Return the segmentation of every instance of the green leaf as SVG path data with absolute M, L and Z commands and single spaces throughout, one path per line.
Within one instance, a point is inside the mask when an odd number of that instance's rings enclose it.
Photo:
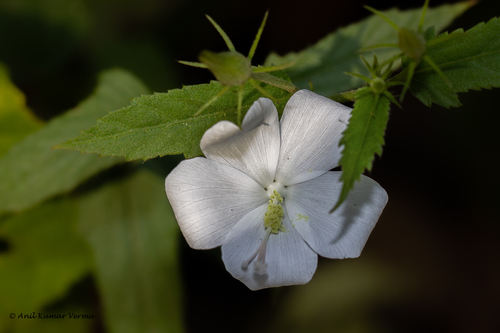
M 85 155 L 74 152 L 52 150 L 53 146 L 76 135 L 82 130 L 94 124 L 96 118 L 106 115 L 108 111 L 127 105 L 132 97 L 148 92 L 143 84 L 134 77 L 123 70 L 111 70 L 101 75 L 99 85 L 93 95 L 69 112 L 48 122 L 46 126 L 14 145 L 0 160 L 0 214 L 11 211 L 19 211 L 32 206 L 52 196 L 70 191 L 83 181 L 96 173 L 117 163 L 123 162 L 122 158 L 99 158 L 94 155 Z
M 500 87 L 500 18 L 494 18 L 486 23 L 481 23 L 467 31 L 457 30 L 448 35 L 447 33 L 438 36 L 437 40 L 443 37 L 443 41 L 432 44 L 428 47 L 427 55 L 433 60 L 452 84 L 451 89 L 443 80 L 441 76 L 433 70 L 427 62 L 422 61 L 416 69 L 410 87 L 410 92 L 426 105 L 430 107 L 433 102 L 447 108 L 461 106 L 457 93 L 472 90 L 489 89 L 493 87 Z
M 128 160 L 141 159 L 145 160 L 160 156 L 178 154 L 184 154 L 186 158 L 190 158 L 202 155 L 199 145 L 202 136 L 206 130 L 221 120 L 236 122 L 237 104 L 237 90 L 231 90 L 225 94 L 198 116 L 192 117 L 205 102 L 218 93 L 223 87 L 219 82 L 213 81 L 209 84 L 195 85 L 172 90 L 167 93 L 155 93 L 154 95 L 142 96 L 133 100 L 131 105 L 120 110 L 113 112 L 97 121 L 97 125 L 85 131 L 78 137 L 62 144 L 57 147 L 85 152 L 96 153 L 102 156 L 123 156 Z M 282 111 L 291 94 L 283 90 L 267 85 L 261 84 L 265 91 L 274 98 L 278 111 Z M 245 113 L 256 99 L 263 96 L 248 82 L 245 86 L 242 109 Z
M 5 332 L 4 328 L 17 324 L 8 318 L 8 314 L 13 313 L 18 315 L 22 313 L 27 314 L 41 310 L 46 303 L 54 301 L 62 297 L 73 283 L 89 272 L 91 267 L 91 255 L 90 250 L 82 236 L 76 231 L 76 225 L 78 221 L 77 208 L 71 200 L 66 199 L 48 202 L 29 211 L 3 219 L 0 224 L 0 238 L 8 244 L 8 251 L 0 253 L 0 270 L 1 274 L 0 293 L 1 300 L 0 305 L 0 331 Z
M 106 324 L 110 332 L 122 333 L 151 332 L 179 332 L 183 329 L 181 316 L 182 302 L 177 260 L 177 242 L 179 229 L 172 211 L 164 192 L 164 179 L 150 171 L 143 169 L 122 180 L 114 182 L 86 195 L 80 202 L 80 216 L 79 229 L 89 242 L 94 252 L 97 281 L 103 303 Z
M 42 122 L 34 116 L 34 114 L 26 106 L 24 95 L 13 85 L 9 78 L 6 68 L 0 62 L 0 157 L 4 155 L 11 146 L 42 126 Z
M 272 54 L 265 61 L 266 67 L 272 64 L 279 65 L 296 61 L 295 65 L 285 70 L 295 85 L 302 89 L 309 89 L 309 80 L 313 83 L 315 91 L 319 94 L 329 96 L 362 86 L 364 82 L 360 79 L 344 75 L 344 72 L 353 72 L 368 76 L 368 71 L 360 59 L 360 55 L 371 56 L 374 52 L 381 62 L 399 53 L 399 49 L 393 48 L 377 49 L 359 53 L 360 49 L 378 44 L 397 43 L 398 39 L 397 32 L 379 16 L 372 16 L 362 21 L 348 26 L 328 35 L 312 46 L 298 53 L 290 53 L 284 56 Z M 435 26 L 438 31 L 442 30 L 471 6 L 473 2 L 462 2 L 451 5 L 443 5 L 436 8 L 428 9 L 424 26 Z M 399 26 L 417 30 L 421 15 L 421 8 L 411 10 L 401 11 L 394 9 L 382 12 Z M 399 63 L 395 64 L 394 68 L 398 67 Z
M 384 136 L 389 114 L 390 104 L 390 100 L 383 94 L 378 95 L 368 92 L 371 88 L 363 88 L 358 91 L 356 100 L 348 126 L 339 144 L 344 146 L 340 163 L 342 170 L 341 179 L 343 183 L 342 191 L 334 209 L 336 209 L 347 197 L 349 192 L 354 186 L 355 181 L 359 180 L 360 176 L 365 169 L 371 170 L 375 154 L 381 156 L 384 143 Z

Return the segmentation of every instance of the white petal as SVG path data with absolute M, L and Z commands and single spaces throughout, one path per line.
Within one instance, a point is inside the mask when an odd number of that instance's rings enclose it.
M 387 192 L 375 181 L 365 176 L 361 176 L 361 180 L 357 182 L 346 200 L 333 214 L 329 214 L 329 210 L 333 207 L 340 193 L 342 184 L 339 180 L 341 172 L 328 172 L 319 177 L 302 183 L 287 187 L 284 205 L 296 229 L 312 248 L 316 252 L 320 255 L 329 258 L 354 258 L 359 256 L 371 232 L 379 218 L 388 200 Z
M 222 245 L 222 258 L 228 271 L 236 278 L 253 290 L 289 285 L 304 284 L 310 281 L 317 267 L 317 255 L 306 243 L 291 225 L 285 211 L 284 225 L 287 231 L 276 234 L 271 234 L 268 240 L 265 261 L 267 265 L 267 274 L 261 275 L 255 272 L 255 258 L 246 269 L 242 269 L 242 263 L 250 258 L 259 247 L 266 235 L 263 219 L 264 214 L 267 208 L 267 203 L 249 213 L 239 221 L 227 236 Z
M 196 249 L 208 249 L 222 245 L 223 239 L 235 224 L 250 211 L 267 202 L 268 198 L 267 192 L 251 178 L 236 169 L 202 158 L 195 158 L 182 161 L 167 177 L 165 181 L 166 193 L 172 207 L 181 230 L 189 245 Z
M 327 98 L 306 90 L 300 90 L 291 97 L 285 107 L 281 122 L 281 148 L 277 171 L 275 179 L 282 184 L 291 185 L 314 178 L 337 166 L 340 158 L 341 149 L 339 145 L 342 132 L 346 129 L 351 109 Z
M 208 159 L 227 165 L 231 166 L 243 172 L 251 177 L 264 187 L 268 185 L 274 180 L 279 154 L 280 141 L 278 113 L 272 101 L 266 98 L 259 98 L 251 107 L 246 114 L 242 123 L 243 132 L 233 123 L 226 121 L 222 121 L 216 124 L 205 132 L 200 143 L 201 149 Z

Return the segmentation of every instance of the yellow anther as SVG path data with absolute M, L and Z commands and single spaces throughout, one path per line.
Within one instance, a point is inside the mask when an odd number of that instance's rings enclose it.
M 275 189 L 270 197 L 269 204 L 266 212 L 264 216 L 264 225 L 266 228 L 270 228 L 272 233 L 276 234 L 280 231 L 284 232 L 286 230 L 283 225 L 282 221 L 284 217 L 284 212 L 283 208 L 281 204 L 283 201 L 282 197 Z

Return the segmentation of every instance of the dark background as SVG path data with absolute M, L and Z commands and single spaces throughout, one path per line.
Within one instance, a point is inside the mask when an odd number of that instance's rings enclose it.
M 500 332 L 500 254 L 499 237 L 500 177 L 497 169 L 500 159 L 498 89 L 459 95 L 464 107 L 449 110 L 436 106 L 429 109 L 408 94 L 401 110 L 394 108 L 391 113 L 383 156 L 377 159 L 370 175 L 388 191 L 389 202 L 360 259 L 340 261 L 321 259 L 316 274 L 308 285 L 252 292 L 223 269 L 219 250 L 197 251 L 191 249 L 182 241 L 182 271 L 186 298 L 184 303 L 187 331 L 252 332 L 256 331 L 317 332 Z M 205 83 L 213 78 L 208 71 L 179 65 L 174 60 L 194 61 L 201 50 L 223 51 L 226 46 L 203 14 L 210 14 L 228 34 L 239 51 L 247 54 L 265 11 L 270 9 L 270 16 L 253 63 L 259 65 L 272 50 L 280 54 L 303 49 L 338 28 L 360 20 L 370 15 L 363 3 L 382 10 L 396 6 L 402 9 L 420 7 L 424 1 L 237 1 L 84 0 L 67 2 L 77 20 L 57 15 L 57 9 L 45 10 L 42 5 L 18 6 L 9 0 L 0 5 L 0 59 L 9 69 L 14 83 L 26 94 L 28 106 L 42 119 L 48 119 L 74 106 L 95 88 L 97 72 L 113 67 L 122 67 L 136 74 L 154 91 L 162 92 L 185 85 Z M 448 29 L 469 28 L 500 14 L 500 3 L 493 0 L 481 2 L 467 12 Z M 80 288 L 96 292 L 91 280 Z M 431 0 L 431 7 L 445 2 Z

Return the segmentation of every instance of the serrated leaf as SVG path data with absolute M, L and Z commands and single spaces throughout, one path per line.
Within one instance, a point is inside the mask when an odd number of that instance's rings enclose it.
M 4 155 L 11 146 L 42 126 L 42 122 L 34 116 L 34 114 L 27 108 L 24 95 L 12 83 L 9 78 L 6 68 L 0 62 L 0 156 Z
M 390 104 L 390 100 L 383 94 L 378 95 L 368 92 L 371 88 L 363 88 L 358 91 L 356 100 L 348 126 L 339 144 L 344 146 L 340 163 L 342 170 L 341 178 L 343 185 L 341 193 L 335 207 L 336 208 L 346 199 L 349 192 L 354 186 L 355 181 L 359 180 L 360 176 L 365 169 L 371 170 L 375 154 L 381 156 L 384 143 L 384 136 L 389 114 Z
M 83 181 L 96 173 L 117 163 L 123 162 L 122 158 L 99 158 L 94 155 L 86 155 L 73 152 L 53 150 L 53 146 L 80 133 L 80 131 L 93 125 L 96 119 L 107 114 L 109 110 L 116 109 L 128 104 L 132 97 L 148 92 L 143 84 L 130 74 L 121 70 L 110 70 L 100 76 L 99 85 L 93 95 L 69 112 L 48 122 L 46 126 L 28 136 L 13 146 L 0 160 L 0 213 L 18 211 L 32 206 L 52 196 L 70 191 Z
M 0 313 L 6 314 L 0 317 L 0 331 L 5 332 L 5 328 L 15 324 L 7 315 L 11 313 L 18 315 L 22 313 L 27 314 L 41 310 L 46 303 L 54 301 L 62 297 L 75 282 L 80 279 L 90 271 L 91 263 L 91 253 L 83 237 L 77 233 L 76 226 L 78 219 L 76 207 L 73 201 L 69 199 L 51 201 L 23 213 L 4 218 L 0 226 L 0 238 L 9 245 L 7 251 L 0 253 L 0 270 L 1 274 L 0 293 Z
M 224 120 L 236 122 L 237 104 L 237 90 L 231 90 L 225 94 L 198 116 L 192 117 L 204 103 L 218 93 L 223 87 L 219 82 L 213 81 L 209 84 L 195 85 L 172 90 L 166 93 L 156 93 L 152 95 L 135 98 L 129 106 L 117 111 L 113 112 L 97 121 L 97 125 L 85 131 L 78 137 L 61 144 L 57 148 L 76 150 L 83 152 L 96 153 L 102 156 L 124 156 L 127 160 L 150 159 L 159 156 L 178 154 L 184 154 L 186 158 L 190 158 L 202 155 L 199 145 L 201 138 L 205 131 L 219 121 Z M 275 103 L 280 113 L 284 107 L 292 93 L 267 85 L 262 85 L 267 93 L 275 98 Z M 248 82 L 245 86 L 242 108 L 242 113 L 246 112 L 256 99 L 263 96 Z
M 110 183 L 88 194 L 79 201 L 80 220 L 79 229 L 88 241 L 94 252 L 97 283 L 103 304 L 106 325 L 110 332 L 122 333 L 151 332 L 180 332 L 182 328 L 182 301 L 177 260 L 177 242 L 179 229 L 172 211 L 164 192 L 164 179 L 150 171 L 142 169 L 124 179 Z
M 429 46 L 427 54 L 438 66 L 451 83 L 451 88 L 444 82 L 440 75 L 433 70 L 428 63 L 422 61 L 416 69 L 410 87 L 410 92 L 426 105 L 430 107 L 433 102 L 447 108 L 461 106 L 457 93 L 471 90 L 490 89 L 494 87 L 500 87 L 500 18 L 494 18 L 486 23 L 481 23 L 465 32 L 461 29 L 452 32 L 447 40 Z M 441 37 L 449 34 L 445 33 Z
M 312 46 L 298 53 L 290 53 L 284 56 L 272 54 L 265 61 L 266 67 L 272 64 L 279 65 L 295 61 L 295 65 L 285 70 L 295 84 L 300 88 L 309 88 L 309 79 L 313 84 L 316 93 L 328 96 L 343 92 L 362 86 L 364 82 L 359 79 L 345 75 L 344 72 L 353 72 L 368 76 L 368 71 L 360 58 L 360 54 L 371 57 L 374 52 L 381 61 L 391 57 L 401 51 L 395 48 L 381 48 L 359 53 L 360 49 L 375 45 L 389 43 L 397 43 L 398 39 L 396 31 L 380 17 L 372 16 L 362 21 L 348 26 L 328 35 Z M 445 5 L 428 9 L 425 21 L 425 27 L 434 26 L 439 32 L 465 11 L 472 6 L 472 2 L 462 2 L 451 5 Z M 400 27 L 417 29 L 421 15 L 421 8 L 404 11 L 393 9 L 382 12 Z M 399 63 L 395 64 L 393 68 L 398 68 Z

